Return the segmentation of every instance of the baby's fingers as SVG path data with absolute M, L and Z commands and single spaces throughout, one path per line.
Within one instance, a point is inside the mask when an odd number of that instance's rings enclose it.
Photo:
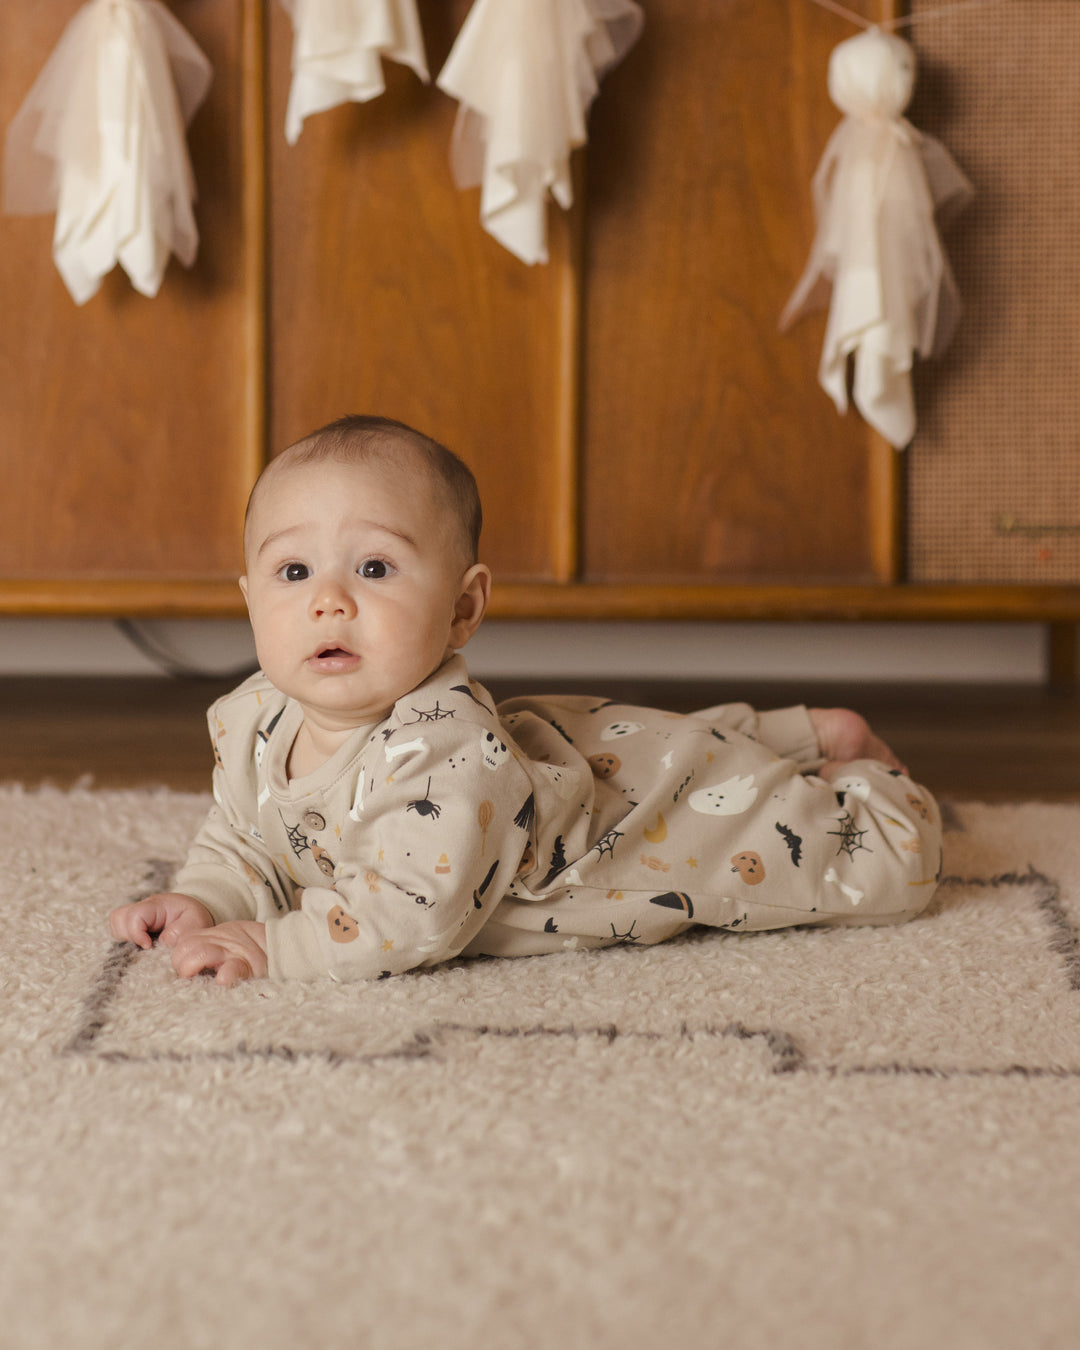
M 122 942 L 130 942 L 145 950 L 151 949 L 152 944 L 147 919 L 130 904 L 116 909 L 109 916 L 110 933 L 115 940 Z
M 120 941 L 130 942 L 144 950 L 150 950 L 153 945 L 153 939 L 144 925 L 141 929 L 134 929 L 124 934 L 113 934 Z
M 241 981 L 252 977 L 252 971 L 248 962 L 241 957 L 227 956 L 218 967 L 215 979 L 215 983 L 225 986 L 231 986 Z
M 216 972 L 231 959 L 228 954 L 220 945 L 208 940 L 200 933 L 182 936 L 173 948 L 172 964 L 177 974 L 184 978 L 193 978 L 205 971 Z
M 266 975 L 266 959 L 264 950 L 256 935 L 261 934 L 264 925 L 251 922 L 237 921 L 181 936 L 173 950 L 172 963 L 178 975 L 190 979 L 205 971 L 214 972 L 220 985 L 232 985 L 240 980 Z
M 159 942 L 165 947 L 175 947 L 185 936 L 211 928 L 213 924 L 208 915 L 201 917 L 188 911 L 179 915 L 165 926 L 158 935 Z

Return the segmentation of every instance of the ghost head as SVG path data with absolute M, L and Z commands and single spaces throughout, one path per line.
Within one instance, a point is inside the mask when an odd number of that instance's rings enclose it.
M 690 808 L 701 814 L 722 816 L 739 814 L 749 809 L 759 793 L 752 775 L 741 778 L 737 776 L 712 787 L 700 789 L 690 795 L 689 802 Z
M 481 734 L 481 752 L 485 767 L 493 771 L 498 769 L 505 763 L 509 756 L 509 750 L 505 743 L 501 742 L 492 732 L 488 731 Z
M 566 766 L 555 765 L 544 763 L 540 766 L 560 799 L 567 800 L 575 793 L 579 779 L 579 774 L 570 772 Z
M 628 721 L 617 721 L 612 723 L 602 731 L 600 739 L 604 741 L 610 741 L 632 735 L 644 729 L 643 723 Z
M 839 44 L 831 53 L 827 81 L 831 100 L 840 111 L 861 121 L 899 118 L 911 99 L 915 78 L 915 55 L 911 46 L 901 38 L 874 27 Z

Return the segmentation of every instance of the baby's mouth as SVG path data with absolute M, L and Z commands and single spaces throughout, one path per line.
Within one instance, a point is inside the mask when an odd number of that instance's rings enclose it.
M 311 663 L 324 668 L 335 668 L 356 663 L 360 658 L 349 649 L 336 643 L 329 642 L 319 646 L 309 659 Z

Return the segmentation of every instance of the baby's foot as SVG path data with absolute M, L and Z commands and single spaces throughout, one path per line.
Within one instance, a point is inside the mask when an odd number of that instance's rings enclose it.
M 809 709 L 809 715 L 817 737 L 820 750 L 826 761 L 822 773 L 836 765 L 864 758 L 879 760 L 888 767 L 906 774 L 908 770 L 886 743 L 873 732 L 865 718 L 850 709 L 836 708 L 832 709 Z

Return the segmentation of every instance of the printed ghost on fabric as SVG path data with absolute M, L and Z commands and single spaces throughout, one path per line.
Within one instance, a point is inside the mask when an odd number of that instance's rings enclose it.
M 820 761 L 809 718 L 801 707 L 761 713 L 739 703 L 688 717 L 582 697 L 513 700 L 498 707 L 456 656 L 420 687 L 398 702 L 384 724 L 358 730 L 316 774 L 288 781 L 285 764 L 303 715 L 259 674 L 210 708 L 209 723 L 215 749 L 215 804 L 174 887 L 202 899 L 217 921 L 254 917 L 266 922 L 271 975 L 277 978 L 368 979 L 473 954 L 514 955 L 664 940 L 699 922 L 736 931 L 811 922 L 891 922 L 921 911 L 932 895 L 941 859 L 937 807 L 925 790 L 869 760 L 855 763 L 841 785 L 828 785 L 811 774 Z

